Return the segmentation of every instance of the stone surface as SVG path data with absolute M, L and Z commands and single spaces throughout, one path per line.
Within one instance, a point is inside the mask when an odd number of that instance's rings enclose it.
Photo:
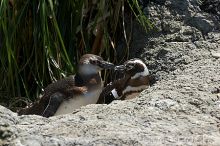
M 212 56 L 215 58 L 220 58 L 220 53 L 216 52 L 212 52 Z
M 141 43 L 137 45 L 132 45 L 130 57 L 141 57 L 148 65 L 151 73 L 156 75 L 160 78 L 153 86 L 144 91 L 135 99 L 124 101 L 115 101 L 108 105 L 89 105 L 77 110 L 72 114 L 48 118 L 44 118 L 39 116 L 20 116 L 1 106 L 0 107 L 0 145 L 30 146 L 87 145 L 216 145 L 220 145 L 220 62 L 220 58 L 213 56 L 213 52 L 220 52 L 220 24 L 215 17 L 199 9 L 199 5 L 196 0 L 167 0 L 162 3 L 155 1 L 155 3 L 150 2 L 144 10 L 147 15 L 154 21 L 158 29 L 157 31 L 153 31 L 144 36 L 135 34 L 134 43 Z M 136 46 L 139 52 L 135 52 L 135 48 Z M 146 47 L 142 48 L 143 43 Z

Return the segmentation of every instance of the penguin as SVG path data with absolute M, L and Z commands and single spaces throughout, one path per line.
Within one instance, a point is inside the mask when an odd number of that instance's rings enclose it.
M 29 115 L 31 114 L 40 115 L 44 117 L 48 117 L 66 114 L 71 113 L 76 109 L 89 104 L 95 104 L 98 100 L 100 94 L 103 88 L 103 83 L 100 75 L 100 71 L 104 69 L 114 69 L 115 65 L 109 62 L 104 61 L 102 57 L 92 54 L 86 54 L 81 57 L 78 65 L 76 74 L 62 79 L 50 84 L 46 87 L 42 96 L 39 101 L 35 103 L 31 106 L 27 108 L 21 109 L 18 113 L 18 115 Z
M 114 81 L 109 83 L 102 91 L 99 97 L 97 104 L 104 104 L 102 103 L 108 104 L 112 102 L 114 100 L 125 100 L 134 98 L 142 91 L 150 86 L 151 78 L 149 71 L 146 65 L 142 60 L 138 58 L 134 58 L 129 60 L 125 62 L 124 63 L 123 65 L 115 66 L 115 70 L 121 73 L 125 76 Z

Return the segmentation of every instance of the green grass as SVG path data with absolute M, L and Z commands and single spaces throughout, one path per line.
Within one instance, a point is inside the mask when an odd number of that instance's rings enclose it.
M 68 1 L 54 0 L 41 0 L 37 1 L 25 0 L 18 1 L 12 0 L 1 0 L 0 5 L 0 80 L 3 82 L 0 85 L 0 103 L 14 110 L 18 107 L 24 106 L 29 103 L 34 101 L 39 95 L 44 87 L 53 81 L 75 73 L 75 67 L 78 60 L 82 54 L 88 53 L 92 53 L 100 55 L 105 59 L 113 62 L 117 62 L 115 48 L 119 37 L 124 36 L 127 41 L 129 37 L 125 35 L 125 26 L 124 21 L 125 9 L 127 9 L 133 14 L 143 27 L 147 30 L 151 27 L 149 20 L 143 14 L 137 0 L 130 1 L 124 0 L 99 0 L 95 1 L 79 0 Z M 129 51 L 129 40 L 127 45 L 125 57 Z M 127 8 L 125 4 L 129 6 Z

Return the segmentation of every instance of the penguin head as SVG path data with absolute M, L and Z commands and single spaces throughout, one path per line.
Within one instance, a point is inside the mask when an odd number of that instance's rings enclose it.
M 80 59 L 78 67 L 79 71 L 79 73 L 84 74 L 95 74 L 99 72 L 104 69 L 114 69 L 115 65 L 107 61 L 103 60 L 103 58 L 97 55 L 91 54 L 86 54 L 84 55 L 80 58 Z
M 149 71 L 146 65 L 141 59 L 135 58 L 133 59 L 131 59 L 125 62 L 123 65 L 115 66 L 115 70 L 121 72 L 122 74 L 123 72 L 125 76 L 129 76 L 132 79 L 138 78 L 142 76 L 142 77 L 147 76 L 149 75 Z

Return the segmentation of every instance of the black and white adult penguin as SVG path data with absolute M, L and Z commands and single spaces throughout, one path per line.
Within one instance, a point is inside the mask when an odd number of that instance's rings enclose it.
M 99 99 L 97 103 L 100 104 L 104 103 L 108 104 L 114 100 L 117 99 L 125 100 L 126 99 L 130 99 L 136 97 L 140 92 L 149 87 L 150 83 L 150 78 L 149 71 L 146 65 L 141 59 L 135 58 L 127 61 L 122 65 L 117 66 L 116 65 L 115 70 L 124 74 L 124 76 L 114 81 L 109 83 L 103 90 L 100 95 Z
M 42 96 L 38 102 L 34 103 L 31 107 L 22 109 L 17 113 L 20 115 L 25 115 L 30 114 L 41 115 L 47 117 L 58 115 L 66 114 L 68 113 L 72 113 L 74 109 L 80 108 L 82 106 L 90 104 L 94 104 L 96 103 L 103 88 L 102 80 L 99 72 L 103 69 L 114 69 L 114 64 L 103 60 L 103 58 L 99 56 L 91 54 L 86 54 L 81 57 L 78 65 L 78 69 L 76 74 L 62 79 L 50 84 L 46 87 L 44 92 Z

